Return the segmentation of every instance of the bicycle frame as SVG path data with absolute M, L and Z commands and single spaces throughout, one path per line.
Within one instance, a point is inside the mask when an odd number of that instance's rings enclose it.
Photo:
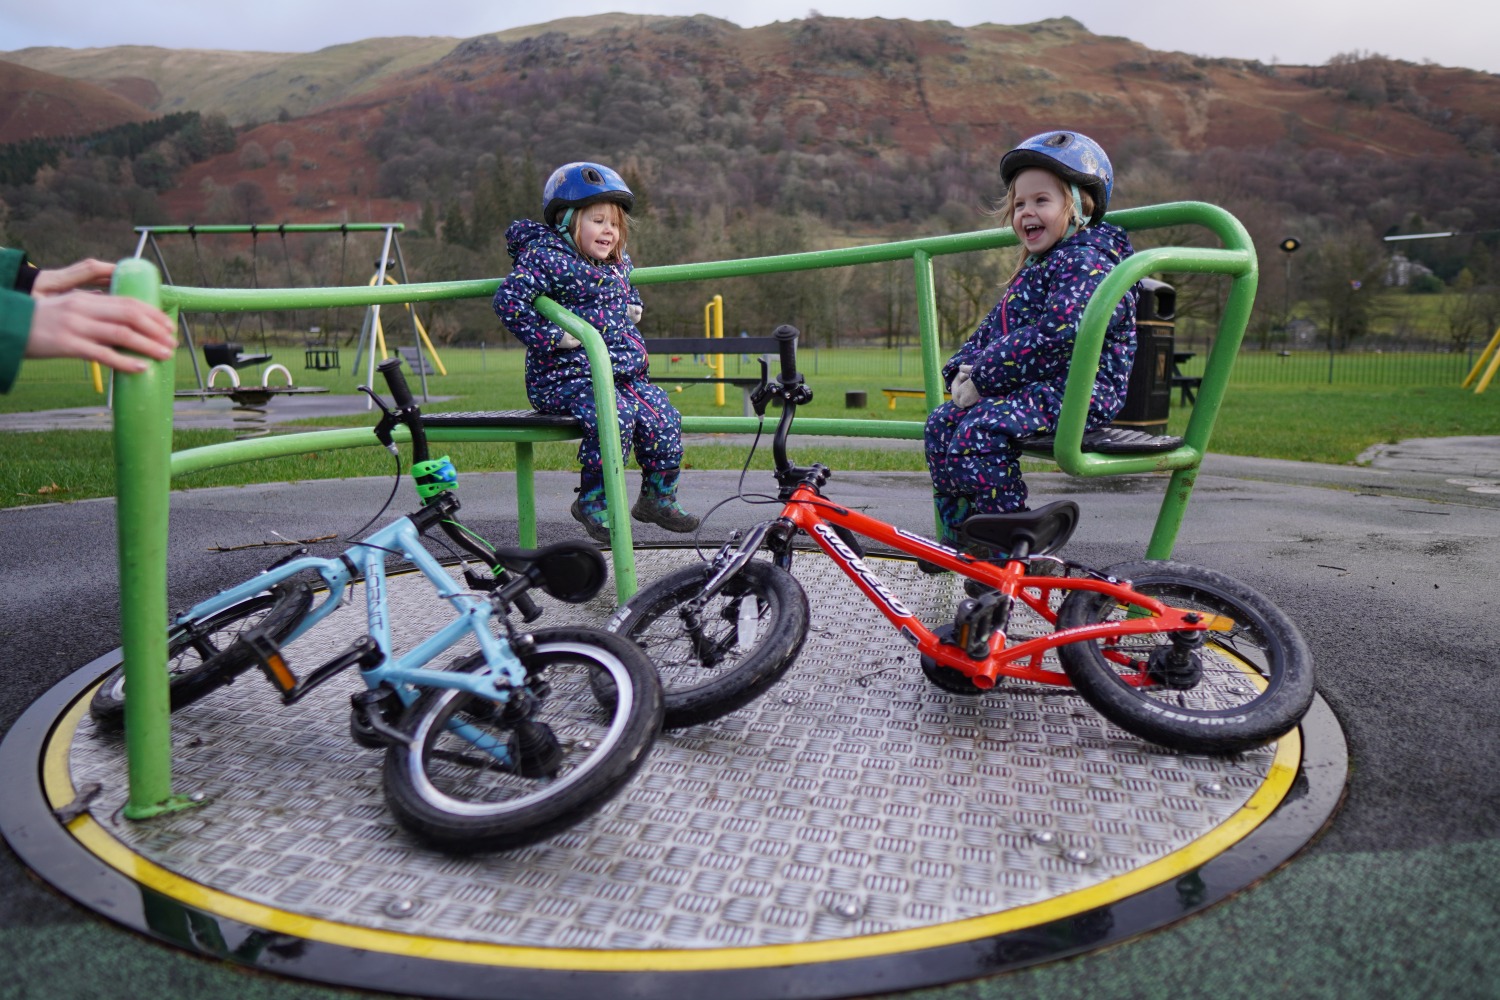
M 992 688 L 1001 676 L 1064 686 L 1072 684 L 1062 672 L 1042 668 L 1041 657 L 1049 650 L 1071 642 L 1159 632 L 1226 631 L 1233 626 L 1229 619 L 1178 610 L 1133 590 L 1127 583 L 1101 578 L 1028 575 L 1029 561 L 1016 559 L 1002 565 L 978 561 L 928 539 L 829 501 L 809 483 L 797 486 L 778 518 L 787 526 L 780 534 L 787 539 L 777 557 L 789 561 L 791 527 L 803 531 L 840 568 L 908 642 L 937 663 L 963 672 L 980 689 Z M 1002 623 L 990 638 L 990 655 L 980 662 L 969 658 L 962 649 L 944 641 L 909 610 L 901 600 L 834 529 L 844 529 L 910 555 L 935 563 L 995 589 L 1005 601 L 1019 600 L 1055 627 L 1058 619 L 1050 600 L 1055 591 L 1091 590 L 1101 592 L 1150 614 L 1126 620 L 1057 630 L 1010 646 Z M 1144 671 L 1126 680 L 1139 686 L 1148 683 Z
M 415 699 L 419 687 L 453 688 L 502 704 L 510 699 L 510 688 L 525 684 L 526 670 L 507 643 L 494 636 L 489 626 L 495 610 L 489 599 L 476 597 L 457 586 L 445 569 L 421 544 L 419 529 L 411 517 L 402 517 L 333 558 L 306 556 L 291 559 L 202 602 L 175 618 L 176 625 L 211 615 L 303 573 L 316 572 L 328 586 L 328 597 L 309 611 L 283 642 L 285 646 L 310 630 L 342 604 L 356 573 L 365 581 L 368 631 L 380 654 L 377 662 L 359 671 L 369 689 L 389 687 L 408 705 Z M 390 621 L 386 595 L 386 557 L 392 553 L 408 558 L 458 614 L 456 618 L 401 656 L 392 657 Z M 429 669 L 425 665 L 468 635 L 474 636 L 490 670 L 481 674 Z M 273 679 L 287 702 L 301 694 Z M 319 677 L 316 669 L 309 677 Z
M 1067 562 L 1048 555 L 1032 555 L 997 565 L 972 558 L 933 541 L 831 502 L 819 491 L 831 472 L 821 464 L 799 469 L 787 457 L 786 443 L 797 407 L 812 397 L 796 369 L 796 330 L 786 325 L 777 329 L 782 373 L 773 381 L 763 360 L 761 386 L 751 397 L 761 415 L 769 398 L 780 398 L 783 410 L 772 441 L 775 472 L 785 504 L 780 517 L 754 529 L 722 551 L 704 591 L 709 596 L 764 544 L 783 568 L 790 569 L 793 537 L 799 529 L 817 544 L 918 651 L 938 664 L 960 671 L 979 689 L 992 689 L 1000 676 L 1071 687 L 1066 674 L 1041 667 L 1045 652 L 1068 643 L 1147 633 L 1185 633 L 1232 630 L 1235 624 L 1227 617 L 1178 610 L 1132 589 L 1128 583 L 1097 575 L 1075 577 L 1030 575 L 1031 562 L 1047 560 L 1067 568 Z M 983 659 L 941 638 L 917 618 L 839 533 L 854 533 L 975 580 L 999 593 L 989 605 L 999 620 L 990 619 L 986 627 L 993 626 Z M 1050 606 L 1054 591 L 1099 591 L 1139 611 L 1123 620 L 1056 630 L 1058 615 Z M 1055 627 L 1051 633 L 1008 646 L 1009 611 L 1018 599 Z M 1136 687 L 1153 683 L 1143 669 L 1121 678 Z M 1110 651 L 1104 654 L 1117 662 L 1130 664 L 1130 657 Z

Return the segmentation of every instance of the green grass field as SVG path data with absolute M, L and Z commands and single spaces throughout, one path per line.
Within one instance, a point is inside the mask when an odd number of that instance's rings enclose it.
M 1253 365 L 1239 366 L 1216 425 L 1210 449 L 1221 453 L 1339 464 L 1354 462 L 1371 445 L 1421 437 L 1500 435 L 1500 385 L 1478 395 L 1459 388 L 1462 372 L 1448 384 L 1410 384 L 1445 380 L 1454 356 L 1369 355 L 1360 381 L 1326 382 L 1328 356 L 1306 360 L 1267 359 L 1273 364 L 1305 363 L 1313 374 L 1301 382 L 1268 382 L 1256 376 Z M 112 435 L 103 431 L 7 433 L 0 463 L 0 507 L 74 500 L 113 495 Z M 810 416 L 916 421 L 923 417 L 920 399 L 901 399 L 891 412 L 880 388 L 921 385 L 915 349 L 901 351 L 827 350 L 805 352 L 802 361 L 817 397 L 800 412 Z M 430 410 L 525 408 L 520 350 L 443 349 L 442 359 L 450 374 L 429 376 Z M 195 488 L 271 481 L 389 475 L 394 463 L 381 449 L 371 448 L 326 451 L 211 470 L 178 478 L 173 488 Z M 10 395 L 0 395 L 0 413 L 103 405 L 80 362 L 28 361 Z M 837 468 L 877 471 L 925 471 L 920 450 L 890 447 L 878 440 L 863 448 L 816 448 L 811 438 L 797 438 L 794 452 L 803 462 L 815 458 Z M 677 392 L 671 377 L 704 375 L 709 369 L 690 358 L 653 360 L 654 381 L 668 389 L 684 415 L 740 415 L 740 390 L 725 386 L 725 406 L 715 406 L 714 386 L 691 385 Z M 352 351 L 345 350 L 342 371 L 302 371 L 300 348 L 273 348 L 300 385 L 321 385 L 337 393 L 353 393 L 365 374 L 351 371 Z M 464 444 L 445 448 L 464 472 L 512 469 L 514 448 L 503 444 Z M 692 444 L 685 460 L 689 468 L 739 468 L 747 459 L 744 447 Z M 536 448 L 539 469 L 575 469 L 575 444 L 566 442 Z M 172 446 L 180 450 L 234 439 L 228 430 L 177 430 Z M 196 384 L 186 352 L 178 352 L 177 387 L 190 390 Z M 726 356 L 727 375 L 754 375 L 754 360 Z M 316 421 L 320 427 L 370 425 L 372 418 L 359 416 Z M 1169 427 L 1181 433 L 1190 412 L 1174 398 Z M 854 411 L 845 407 L 845 392 L 865 391 L 868 407 Z M 769 443 L 755 458 L 756 469 L 770 468 Z M 1405 383 L 1390 374 L 1396 363 L 1407 366 Z M 1388 358 L 1383 368 L 1368 358 Z

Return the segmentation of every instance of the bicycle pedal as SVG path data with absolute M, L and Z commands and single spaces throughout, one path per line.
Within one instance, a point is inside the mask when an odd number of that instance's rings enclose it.
M 297 687 L 298 679 L 291 670 L 282 654 L 278 643 L 260 629 L 254 629 L 242 635 L 237 641 L 247 649 L 270 683 L 280 692 L 284 698 Z
M 967 598 L 959 602 L 955 613 L 951 643 L 964 651 L 970 658 L 981 659 L 988 655 L 988 640 L 991 632 L 984 602 L 978 599 Z

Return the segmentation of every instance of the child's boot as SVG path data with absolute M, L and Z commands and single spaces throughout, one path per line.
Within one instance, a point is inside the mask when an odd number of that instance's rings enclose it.
M 585 469 L 581 475 L 580 486 L 575 490 L 579 495 L 570 507 L 570 513 L 585 529 L 592 539 L 607 544 L 611 541 L 603 483 L 602 471 Z
M 652 471 L 643 471 L 641 493 L 631 512 L 634 519 L 642 522 L 655 524 L 673 532 L 684 533 L 696 530 L 700 523 L 700 519 L 684 511 L 677 501 L 677 486 L 680 470 L 676 468 Z
M 955 549 L 961 549 L 962 545 L 959 531 L 959 527 L 971 512 L 972 500 L 970 496 L 934 493 L 934 504 L 940 525 L 939 544 Z M 917 565 L 921 572 L 932 575 L 948 572 L 946 568 L 925 560 L 918 560 Z

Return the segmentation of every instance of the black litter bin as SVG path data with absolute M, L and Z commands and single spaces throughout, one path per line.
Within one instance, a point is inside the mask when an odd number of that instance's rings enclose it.
M 1142 278 L 1137 310 L 1137 347 L 1130 375 L 1125 403 L 1112 425 L 1159 435 L 1166 433 L 1171 401 L 1175 322 L 1175 289 L 1164 282 Z

